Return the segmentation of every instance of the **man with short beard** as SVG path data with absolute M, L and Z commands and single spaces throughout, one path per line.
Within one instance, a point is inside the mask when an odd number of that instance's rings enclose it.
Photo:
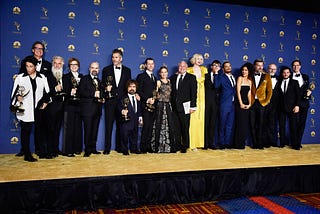
M 54 56 L 52 59 L 52 73 L 47 76 L 50 89 L 50 93 L 51 101 L 48 106 L 46 114 L 47 118 L 47 131 L 48 129 L 47 138 L 48 136 L 46 148 L 47 153 L 40 155 L 40 158 L 49 158 L 56 157 L 62 154 L 59 149 L 59 145 L 60 133 L 62 124 L 63 116 L 64 99 L 65 94 L 63 90 L 62 80 L 63 72 L 64 61 L 63 57 L 59 56 Z

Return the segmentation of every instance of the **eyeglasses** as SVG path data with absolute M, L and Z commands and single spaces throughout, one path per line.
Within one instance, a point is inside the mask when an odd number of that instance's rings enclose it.
M 42 50 L 43 52 L 44 48 L 42 48 L 34 47 L 33 49 L 38 50 Z
M 218 67 L 222 67 L 220 65 L 216 64 L 212 64 L 212 66 Z

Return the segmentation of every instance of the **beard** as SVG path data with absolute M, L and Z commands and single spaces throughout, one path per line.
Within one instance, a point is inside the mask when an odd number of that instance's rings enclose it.
M 52 67 L 52 71 L 53 75 L 57 80 L 61 80 L 63 73 L 63 68 L 56 68 Z

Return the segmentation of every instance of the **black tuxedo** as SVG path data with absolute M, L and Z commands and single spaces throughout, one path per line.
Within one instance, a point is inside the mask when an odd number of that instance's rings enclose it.
M 48 61 L 43 58 L 42 59 L 41 67 L 40 69 L 40 73 L 44 74 L 46 76 L 51 73 L 52 63 Z M 21 62 L 21 66 L 19 71 L 19 75 L 21 73 L 25 73 L 26 71 L 26 66 L 25 57 Z M 29 57 L 31 56 L 26 56 Z
M 305 74 L 302 74 L 303 84 L 300 88 L 300 108 L 299 112 L 298 131 L 298 140 L 301 144 L 305 128 L 308 112 L 308 110 L 310 106 L 310 100 L 308 99 L 306 99 L 307 90 L 309 89 L 309 76 Z
M 69 155 L 67 154 L 81 153 L 83 149 L 82 125 L 80 113 L 80 104 L 79 100 L 72 100 L 71 91 L 74 86 L 72 82 L 74 77 L 71 71 L 63 75 L 63 80 L 62 78 L 63 86 L 63 90 L 66 94 L 64 106 L 63 136 L 62 151 L 64 154 Z M 81 74 L 78 75 L 80 79 L 84 76 Z M 77 91 L 76 95 L 79 96 L 79 92 Z
M 92 78 L 90 74 L 89 74 L 82 77 L 80 81 L 79 88 L 78 87 L 80 98 L 80 112 L 83 123 L 84 131 L 84 137 L 85 153 L 90 154 L 96 151 L 96 145 L 98 133 L 99 124 L 102 110 L 102 104 L 96 101 L 95 94 L 96 89 Z M 102 93 L 102 88 L 100 80 L 98 80 L 98 88 Z
M 265 129 L 263 140 L 263 144 L 266 148 L 271 146 L 276 147 L 278 146 L 277 140 L 278 142 L 278 107 L 279 97 L 278 92 L 275 87 L 272 91 L 272 96 L 269 104 L 266 106 L 264 122 L 266 124 L 264 125 Z M 281 81 L 278 75 L 273 78 L 275 78 L 277 82 Z
M 106 101 L 104 106 L 105 108 L 105 144 L 104 153 L 109 154 L 111 148 L 112 142 L 112 136 L 113 124 L 116 120 L 116 137 L 115 150 L 119 152 L 121 150 L 120 139 L 120 134 L 119 119 L 116 115 L 117 105 L 121 97 L 123 97 L 127 90 L 126 83 L 127 85 L 127 81 L 131 79 L 131 69 L 123 65 L 121 67 L 121 74 L 120 79 L 118 85 L 116 85 L 114 66 L 113 64 L 103 68 L 102 74 L 102 84 L 104 89 L 107 85 L 109 75 L 113 78 L 111 82 L 112 88 L 111 92 L 112 98 L 109 98 L 107 90 L 105 94 Z
M 300 91 L 298 81 L 291 79 L 289 79 L 289 81 L 286 92 L 284 93 L 281 86 L 282 81 L 278 81 L 277 85 L 275 90 L 276 90 L 279 96 L 279 119 L 280 141 L 280 146 L 289 145 L 288 140 L 286 136 L 286 120 L 288 117 L 289 121 L 290 139 L 292 148 L 299 149 L 300 149 L 301 144 L 298 140 L 297 126 L 298 118 L 298 113 L 293 113 L 293 108 L 300 105 L 300 95 L 299 97 Z
M 152 97 L 153 90 L 157 89 L 156 88 L 156 79 L 154 78 L 155 79 L 150 78 L 150 77 L 146 71 L 142 73 L 141 73 L 137 76 L 136 80 L 138 83 L 138 93 L 141 98 L 141 110 L 143 118 L 143 126 L 141 134 L 141 139 L 140 148 L 142 153 L 148 152 L 152 152 L 151 146 L 152 132 L 153 124 L 155 115 L 154 112 L 151 112 L 145 109 L 147 99 Z
M 212 72 L 205 74 L 205 83 L 204 81 L 205 89 L 205 141 L 204 148 L 213 148 L 214 144 L 215 132 L 216 134 L 217 113 L 219 112 L 218 107 L 219 109 L 219 89 L 214 88 L 214 80 L 216 75 L 214 73 L 213 76 L 213 83 L 211 78 Z
M 125 122 L 122 119 L 121 111 L 124 109 L 123 101 L 126 97 L 130 100 L 128 95 L 128 94 L 125 95 L 121 99 L 120 98 L 117 106 L 117 110 L 118 118 L 120 118 L 119 124 L 120 126 L 121 149 L 121 152 L 126 153 L 128 154 L 129 148 L 131 153 L 135 153 L 139 152 L 138 145 L 137 147 L 138 141 L 138 130 L 139 118 L 141 115 L 141 105 L 140 101 L 136 100 L 136 104 L 137 108 L 136 112 L 135 112 L 133 107 L 131 101 L 129 101 L 127 108 L 128 110 L 128 116 L 130 120 Z
M 177 80 L 178 75 L 176 74 L 171 77 L 172 88 L 171 101 L 173 111 L 176 115 L 175 122 L 175 127 L 177 128 L 176 133 L 177 145 L 182 152 L 185 152 L 188 147 L 189 149 L 190 143 L 189 131 L 190 123 L 190 114 L 185 114 L 184 110 L 183 103 L 190 101 L 190 107 L 196 107 L 197 93 L 197 81 L 195 76 L 189 73 L 185 73 L 181 85 L 178 89 L 176 88 Z
M 56 79 L 53 75 L 51 71 L 50 73 L 47 73 L 47 78 L 50 90 L 50 95 L 51 101 L 47 107 L 46 110 L 46 120 L 48 131 L 47 135 L 48 139 L 48 150 L 49 154 L 53 154 L 55 156 L 59 154 L 59 145 L 60 133 L 63 119 L 64 97 L 63 95 L 59 96 L 55 89 L 55 88 L 58 84 L 57 80 Z

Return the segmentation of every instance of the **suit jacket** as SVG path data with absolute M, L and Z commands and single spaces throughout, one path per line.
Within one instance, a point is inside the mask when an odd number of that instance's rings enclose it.
M 131 79 L 131 69 L 123 65 L 121 67 L 121 74 L 118 86 L 116 84 L 115 75 L 114 66 L 113 64 L 103 68 L 102 73 L 102 84 L 103 88 L 105 88 L 107 84 L 108 80 L 108 76 L 111 76 L 112 78 L 111 84 L 112 86 L 111 94 L 114 96 L 119 96 L 117 97 L 122 98 L 127 91 L 127 89 L 126 85 L 127 81 Z
M 138 128 L 139 117 L 141 117 L 141 102 L 137 100 L 137 112 L 134 112 L 134 109 L 131 103 L 131 101 L 129 98 L 128 94 L 126 94 L 120 99 L 119 100 L 117 108 L 118 110 L 118 115 L 120 119 L 122 117 L 121 112 L 124 108 L 123 100 L 128 97 L 129 101 L 127 108 L 128 110 L 128 115 L 130 118 L 130 120 L 126 122 L 122 121 L 121 122 L 121 128 L 125 130 L 133 130 Z
M 258 96 L 257 97 L 257 98 L 262 106 L 265 106 L 269 104 L 272 96 L 272 83 L 270 74 L 263 72 L 262 72 L 259 84 L 258 85 L 255 85 L 254 77 L 254 73 L 252 77 L 253 83 L 255 86 L 255 91 L 254 95 Z
M 63 75 L 62 81 L 63 85 L 63 92 L 67 93 L 66 94 L 66 104 L 69 104 L 70 102 L 71 95 L 71 91 L 73 88 L 74 87 L 72 82 L 74 77 L 71 71 Z M 77 76 L 81 79 L 83 76 L 83 75 L 79 73 L 79 76 Z M 79 91 L 77 91 L 76 95 L 79 96 Z M 78 85 L 75 86 L 78 88 Z
M 138 82 L 138 94 L 140 95 L 142 104 L 141 105 L 142 109 L 144 109 L 147 99 L 153 96 L 153 90 L 157 89 L 156 88 L 156 79 L 152 80 L 146 71 L 137 75 L 136 81 Z
M 172 84 L 171 101 L 173 111 L 178 112 L 184 112 L 183 102 L 191 101 L 190 103 L 190 107 L 196 107 L 197 93 L 197 83 L 196 76 L 188 73 L 186 72 L 182 81 L 181 86 L 177 91 L 176 86 L 178 74 L 174 74 L 170 79 Z
M 219 89 L 217 89 L 214 87 L 214 83 L 217 76 L 218 75 L 214 74 L 214 81 L 212 84 L 211 77 L 211 72 L 206 74 L 205 75 L 205 83 L 204 81 L 205 89 L 205 103 L 208 104 L 209 102 L 215 104 L 213 105 L 218 105 L 219 101 Z
M 309 88 L 309 76 L 306 74 L 301 74 L 302 76 L 303 82 L 304 82 L 302 86 L 300 88 L 300 94 L 301 104 L 300 102 L 301 107 L 305 108 L 309 108 L 310 105 L 309 100 L 304 98 L 307 93 L 307 91 Z
M 44 74 L 46 76 L 51 73 L 52 63 L 51 63 L 43 58 L 42 57 L 42 62 L 40 70 L 40 73 Z M 26 71 L 26 63 L 24 58 L 21 62 L 21 66 L 19 71 L 19 75 L 21 73 L 25 73 Z
M 299 84 L 297 80 L 294 80 L 290 78 L 289 81 L 287 88 L 286 93 L 283 92 L 281 87 L 282 81 L 278 81 L 276 86 L 275 89 L 276 90 L 279 97 L 279 106 L 280 110 L 281 110 L 288 113 L 292 112 L 293 108 L 300 105 L 300 93 Z
M 78 90 L 79 90 L 80 99 L 80 103 L 81 115 L 84 116 L 90 116 L 101 115 L 102 107 L 101 103 L 97 102 L 95 96 L 94 98 L 95 94 L 96 88 L 93 82 L 93 80 L 90 74 L 83 76 L 80 81 Z M 102 93 L 102 89 L 101 82 L 98 78 L 98 88 L 100 89 L 100 93 Z
M 220 104 L 221 108 L 231 107 L 233 105 L 233 101 L 235 101 L 236 97 L 235 98 L 236 90 L 236 84 L 233 88 L 229 77 L 224 73 L 220 73 L 216 76 L 214 86 L 216 89 L 220 89 L 221 93 L 220 94 Z

